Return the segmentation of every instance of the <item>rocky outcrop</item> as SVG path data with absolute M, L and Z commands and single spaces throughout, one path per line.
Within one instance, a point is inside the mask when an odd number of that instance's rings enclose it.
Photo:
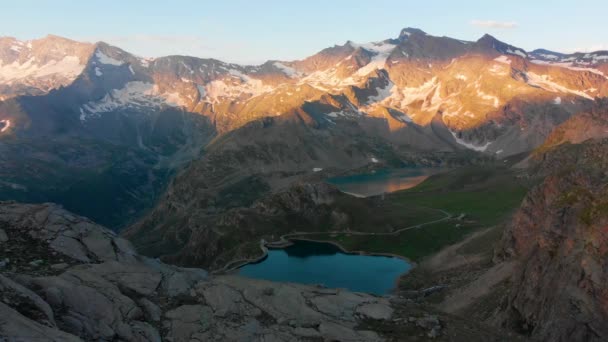
M 392 322 L 394 310 L 389 299 L 365 294 L 300 285 L 271 283 L 233 276 L 209 277 L 204 270 L 174 267 L 136 254 L 126 240 L 84 218 L 76 216 L 53 204 L 27 205 L 0 201 L 0 225 L 4 234 L 0 256 L 3 263 L 0 269 L 0 340 L 17 341 L 76 341 L 85 340 L 108 341 L 319 341 L 326 340 L 361 341 L 381 341 L 385 337 L 360 326 L 363 322 Z
M 547 154 L 543 162 L 548 164 L 534 169 L 550 175 L 527 195 L 504 235 L 498 256 L 518 260 L 510 288 L 503 322 L 509 327 L 524 334 L 546 341 L 603 341 L 608 339 L 608 240 L 608 176 L 606 170 L 608 140 L 600 141 L 589 141 L 580 145 L 566 145 Z
M 342 229 L 352 222 L 353 208 L 342 208 L 337 203 L 349 196 L 342 193 L 335 187 L 324 182 L 315 180 L 310 182 L 297 182 L 289 187 L 264 196 L 247 207 L 220 210 L 216 213 L 204 215 L 193 210 L 190 216 L 184 217 L 185 211 L 174 212 L 165 207 L 161 211 L 155 212 L 137 225 L 130 228 L 123 235 L 131 240 L 142 254 L 158 257 L 166 262 L 189 266 L 201 266 L 214 271 L 221 269 L 233 263 L 263 257 L 264 253 L 260 246 L 260 240 L 272 241 L 278 240 L 281 235 L 296 231 L 317 231 L 323 229 Z M 364 207 L 371 205 L 364 199 L 351 199 Z M 186 224 L 168 226 L 167 222 L 178 221 Z M 163 203 L 163 207 L 168 204 L 176 205 L 176 203 Z M 160 221 L 154 222 L 157 217 Z
M 555 147 L 565 143 L 578 144 L 590 139 L 599 139 L 608 137 L 608 101 L 604 100 L 598 100 L 596 104 L 589 110 L 577 114 L 555 128 L 552 133 L 548 136 L 546 140 L 535 152 L 533 156 L 537 159 L 542 159 L 544 153 Z

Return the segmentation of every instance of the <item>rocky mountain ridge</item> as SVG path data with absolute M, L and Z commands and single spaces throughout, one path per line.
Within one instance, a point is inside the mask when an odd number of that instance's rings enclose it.
M 551 72 L 574 84 L 604 81 L 598 73 L 536 63 L 525 51 L 486 36 L 475 42 L 465 42 L 445 37 L 432 37 L 419 30 L 404 29 L 398 38 L 370 44 L 347 43 L 329 48 L 302 61 L 285 64 L 296 71 L 283 87 L 309 87 L 327 92 L 315 100 L 307 100 L 301 107 L 284 114 L 254 120 L 219 136 L 206 147 L 206 154 L 176 176 L 155 208 L 126 232 L 138 247 L 155 256 L 170 255 L 184 262 L 198 261 L 209 267 L 221 267 L 216 258 L 222 233 L 227 240 L 233 230 L 216 224 L 223 215 L 244 215 L 244 222 L 258 222 L 249 216 L 258 199 L 298 190 L 298 179 L 310 179 L 333 172 L 376 165 L 380 167 L 463 165 L 475 160 L 475 153 L 481 152 L 490 158 L 503 158 L 515 153 L 528 151 L 542 144 L 556 127 L 574 117 L 581 111 L 591 110 L 596 102 L 586 93 L 563 95 L 563 100 L 540 85 L 530 85 L 530 72 Z M 476 116 L 451 115 L 441 108 L 445 104 L 476 107 L 482 122 L 472 123 Z M 482 146 L 455 132 L 455 125 L 474 125 L 465 134 L 479 137 L 485 141 Z M 479 99 L 481 93 L 488 95 L 486 87 L 502 94 L 496 107 L 493 98 Z M 409 100 L 397 101 L 376 98 L 383 88 L 386 99 L 403 95 Z M 507 104 L 500 104 L 506 95 L 513 97 Z M 241 106 L 246 95 L 241 94 L 238 100 Z M 256 103 L 256 108 L 263 108 L 265 102 Z M 443 101 L 444 92 L 451 100 Z M 270 94 L 254 96 L 256 100 Z M 245 223 L 249 231 L 255 230 Z
M 27 41 L 20 41 L 11 37 L 0 37 L 0 100 L 5 100 L 12 97 L 23 95 L 42 95 L 54 89 L 71 84 L 81 73 L 93 50 L 92 44 L 78 42 L 52 35 L 43 38 Z
M 300 61 L 270 61 L 258 66 L 245 66 L 186 56 L 173 56 L 145 59 L 104 43 L 82 44 L 55 37 L 29 42 L 4 39 L 0 56 L 3 73 L 0 83 L 10 85 L 0 106 L 0 171 L 0 198 L 33 202 L 54 201 L 116 229 L 127 226 L 153 206 L 173 178 L 185 165 L 194 164 L 179 180 L 187 189 L 196 170 L 218 170 L 230 165 L 220 184 L 230 185 L 259 172 L 271 191 L 283 188 L 301 175 L 311 175 L 313 170 L 337 168 L 349 170 L 378 162 L 397 166 L 439 155 L 479 153 L 498 158 L 528 152 L 542 144 L 553 129 L 579 112 L 588 110 L 607 92 L 604 53 L 553 55 L 546 51 L 527 52 L 487 35 L 474 42 L 431 36 L 418 29 L 406 28 L 395 38 L 364 44 L 349 42 L 331 47 Z M 106 198 L 118 198 L 121 204 L 107 210 L 115 214 L 106 216 L 83 200 L 86 196 L 107 204 Z M 67 57 L 78 60 L 79 73 L 63 74 L 53 65 Z M 13 69 L 29 77 L 18 82 L 10 76 Z M 188 206 L 195 198 L 185 196 L 177 202 Z M 51 77 L 33 85 L 40 75 Z M 250 157 L 264 156 L 263 163 Z M 286 151 L 284 141 L 291 141 Z M 34 68 L 32 75 L 23 72 Z M 207 173 L 199 177 L 214 177 Z
M 608 90 L 604 71 L 608 63 L 608 52 L 564 55 L 538 49 L 530 53 L 486 35 L 475 42 L 431 36 L 420 30 L 407 28 L 395 39 L 363 44 L 351 42 L 326 49 L 301 61 L 270 61 L 258 66 L 244 66 L 208 59 L 180 56 L 144 59 L 103 43 L 81 45 L 89 59 L 81 65 L 83 73 L 73 79 L 80 89 L 91 89 L 73 106 L 82 125 L 94 125 L 104 114 L 127 108 L 138 111 L 156 111 L 163 106 L 180 108 L 185 111 L 204 115 L 210 119 L 218 132 L 225 133 L 258 118 L 281 115 L 306 108 L 307 102 L 332 106 L 317 111 L 314 119 L 320 124 L 335 124 L 344 118 L 375 117 L 384 120 L 390 132 L 397 130 L 409 131 L 417 126 L 427 127 L 438 114 L 442 123 L 452 132 L 451 143 L 456 146 L 506 155 L 533 148 L 542 141 L 532 136 L 547 134 L 547 123 L 536 123 L 538 115 L 554 121 L 553 126 L 583 108 L 586 101 L 605 96 Z M 16 58 L 14 47 L 41 44 L 6 39 L 2 65 L 11 65 L 25 60 L 30 52 L 25 47 Z M 513 141 L 513 135 L 526 144 L 512 151 L 506 149 Z M 13 130 L 24 125 L 16 118 L 11 119 L 7 116 L 4 120 L 11 120 Z M 67 55 L 75 49 L 73 41 L 61 50 Z M 57 81 L 53 88 L 69 85 Z M 34 57 L 42 62 L 51 56 Z M 551 111 L 537 112 L 547 105 Z M 53 41 L 60 38 L 51 37 L 40 41 Z M 434 143 L 436 149 L 447 144 Z M 342 102 L 340 106 L 331 105 L 334 101 Z M 3 83 L 13 82 L 7 78 Z
M 579 144 L 565 144 L 547 151 L 530 169 L 537 175 L 548 175 L 539 185 L 529 192 L 504 234 L 502 243 L 497 250 L 497 257 L 518 261 L 507 298 L 503 325 L 537 339 L 549 341 L 604 341 L 608 335 L 605 328 L 608 317 L 606 302 L 606 230 L 608 219 L 606 166 L 608 161 L 608 140 L 604 139 L 591 139 Z

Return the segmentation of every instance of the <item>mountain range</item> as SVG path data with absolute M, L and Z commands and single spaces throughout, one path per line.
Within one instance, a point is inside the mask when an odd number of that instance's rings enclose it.
M 419 29 L 405 28 L 394 38 L 364 44 L 348 41 L 297 61 L 268 61 L 260 65 L 242 65 L 189 56 L 143 58 L 106 43 L 83 43 L 52 35 L 31 41 L 0 37 L 0 258 L 0 310 L 19 319 L 0 321 L 0 331 L 33 332 L 50 340 L 72 339 L 140 340 L 239 339 L 268 336 L 281 340 L 324 340 L 350 335 L 353 340 L 399 340 L 404 336 L 448 340 L 515 340 L 529 338 L 549 341 L 604 340 L 608 337 L 606 270 L 608 111 L 608 51 L 567 54 L 540 49 L 526 51 L 486 34 L 475 42 L 430 35 Z M 216 274 L 264 256 L 265 243 L 297 232 L 312 235 L 320 231 L 349 250 L 400 254 L 417 263 L 389 299 L 322 288 L 261 282 Z M 413 189 L 369 198 L 354 198 L 326 182 L 328 178 L 411 166 L 449 169 Z M 437 209 L 447 216 L 397 233 L 398 228 Z M 310 322 L 297 320 L 301 310 L 308 312 Z M 298 299 L 287 311 L 282 302 Z M 90 297 L 96 305 L 81 305 Z
M 196 160 L 191 169 L 209 167 L 222 169 L 227 162 L 233 169 L 221 171 L 224 178 L 235 168 L 246 174 L 286 172 L 309 173 L 314 169 L 352 169 L 375 161 L 398 164 L 421 154 L 472 151 L 499 158 L 530 151 L 542 144 L 554 127 L 591 106 L 595 98 L 607 95 L 608 52 L 563 54 L 540 49 L 528 52 L 486 35 L 474 42 L 429 35 L 418 29 L 406 28 L 395 38 L 364 44 L 349 42 L 328 48 L 299 61 L 270 61 L 253 67 L 185 56 L 142 58 L 105 43 L 82 43 L 55 36 L 24 42 L 11 38 L 0 38 L 0 117 L 2 146 L 0 198 L 60 202 L 70 209 L 116 228 L 123 227 L 153 205 L 177 170 Z M 114 197 L 116 206 L 99 210 L 89 204 Z

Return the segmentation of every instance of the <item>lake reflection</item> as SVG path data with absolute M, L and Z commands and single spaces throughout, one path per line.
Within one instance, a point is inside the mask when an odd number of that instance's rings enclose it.
M 405 168 L 403 169 L 381 170 L 374 173 L 353 175 L 331 178 L 326 181 L 331 184 L 336 186 L 343 192 L 360 197 L 368 197 L 397 191 L 411 188 L 419 184 L 432 175 L 445 170 L 440 168 Z
M 283 249 L 271 249 L 265 259 L 257 263 L 248 264 L 240 268 L 238 274 L 248 277 L 283 282 L 291 282 L 309 284 L 320 284 L 332 288 L 346 288 L 353 291 L 373 293 L 381 295 L 390 292 L 394 287 L 399 276 L 409 271 L 411 265 L 403 259 L 383 256 L 374 256 L 342 253 L 336 246 L 331 244 L 305 241 L 295 241 L 293 245 Z

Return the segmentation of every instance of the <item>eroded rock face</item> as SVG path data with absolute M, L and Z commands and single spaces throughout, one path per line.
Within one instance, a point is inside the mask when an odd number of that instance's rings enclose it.
M 11 248 L 0 250 L 0 259 L 9 258 L 8 264 L 0 271 L 0 340 L 75 341 L 83 340 L 110 341 L 281 341 L 316 340 L 380 341 L 382 337 L 375 332 L 359 327 L 363 320 L 387 321 L 392 318 L 393 310 L 388 299 L 370 295 L 291 284 L 280 284 L 231 276 L 208 277 L 204 270 L 175 267 L 135 254 L 127 241 L 115 236 L 112 232 L 85 219 L 71 214 L 54 204 L 27 205 L 0 202 L 0 225 L 6 234 Z
M 4 229 L 5 240 L 11 239 L 5 248 L 19 247 L 24 244 L 28 244 L 33 248 L 47 248 L 53 254 L 59 254 L 77 262 L 90 262 L 115 261 L 124 262 L 134 260 L 135 252 L 129 242 L 117 236 L 112 232 L 82 217 L 76 216 L 66 211 L 56 204 L 30 205 L 19 204 L 12 202 L 0 202 L 0 224 L 9 226 Z M 24 251 L 34 253 L 37 251 L 32 249 Z
M 506 324 L 523 333 L 547 341 L 605 341 L 608 337 L 608 176 L 603 166 L 606 161 L 606 142 L 591 141 L 579 146 L 572 146 L 547 156 L 545 160 L 553 165 L 561 165 L 562 169 L 555 168 L 552 174 L 528 194 L 505 234 L 501 252 L 519 259 L 519 265 L 516 269 L 508 300 Z M 567 161 L 578 160 L 573 164 Z

